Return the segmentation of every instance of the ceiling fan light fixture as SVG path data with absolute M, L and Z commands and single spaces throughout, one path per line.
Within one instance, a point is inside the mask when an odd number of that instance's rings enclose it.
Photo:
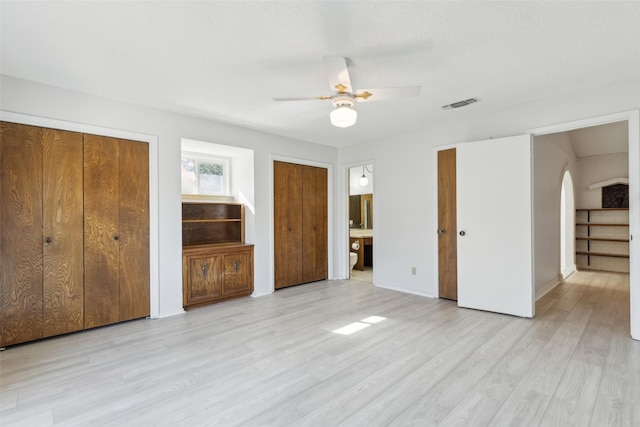
M 351 106 L 345 105 L 340 105 L 335 108 L 330 114 L 330 120 L 332 125 L 337 127 L 344 128 L 349 127 L 355 124 L 357 119 L 357 112 Z

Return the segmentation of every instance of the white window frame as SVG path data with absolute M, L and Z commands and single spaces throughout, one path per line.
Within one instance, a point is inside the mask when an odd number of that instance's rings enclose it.
M 196 161 L 196 191 L 199 189 L 198 182 L 199 177 L 197 172 L 198 170 L 197 162 L 210 162 L 221 163 L 223 168 L 223 194 L 202 194 L 197 192 L 195 193 L 182 193 L 182 199 L 226 199 L 231 197 L 231 158 L 222 156 L 211 155 L 209 154 L 181 151 L 181 161 L 187 159 Z

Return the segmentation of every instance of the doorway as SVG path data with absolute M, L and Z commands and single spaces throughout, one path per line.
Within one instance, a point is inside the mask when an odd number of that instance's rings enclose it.
M 628 269 L 630 288 L 630 333 L 633 339 L 640 339 L 640 287 L 632 277 L 638 269 L 640 262 L 638 255 L 640 249 L 638 241 L 633 239 L 633 234 L 638 234 L 640 223 L 638 212 L 640 196 L 640 188 L 637 184 L 640 180 L 640 112 L 636 110 L 540 128 L 530 131 L 537 137 L 544 137 L 572 132 L 585 133 L 592 131 L 596 136 L 601 125 L 618 125 L 622 127 L 621 133 L 626 137 L 625 150 L 625 160 L 617 159 L 615 168 L 603 167 L 590 168 L 584 165 L 595 161 L 594 156 L 577 156 L 585 159 L 580 166 L 580 171 L 589 169 L 594 173 L 612 173 L 612 169 L 618 169 L 617 177 L 627 176 L 629 208 L 625 214 L 627 219 L 624 232 L 627 238 L 614 238 L 625 242 L 617 242 L 616 245 L 628 245 L 628 254 L 625 261 Z M 606 184 L 610 177 L 592 175 L 587 178 L 572 173 L 575 187 L 575 214 L 589 217 L 592 210 L 602 210 L 601 200 L 602 191 L 592 184 Z M 588 226 L 576 225 L 575 252 L 588 252 L 591 248 L 582 250 L 577 243 L 589 245 L 588 241 L 602 238 L 589 233 Z M 611 138 L 598 137 L 584 147 L 609 147 L 613 144 Z M 595 257 L 593 253 L 590 261 L 586 255 L 576 256 L 577 270 L 584 261 L 588 265 Z M 587 229 L 585 236 L 579 234 L 581 227 Z M 621 153 L 609 153 L 612 157 L 621 156 Z M 576 223 L 582 223 L 581 219 L 577 218 Z M 556 260 L 561 260 L 560 254 Z M 540 270 L 538 265 L 535 272 Z M 605 259 L 613 257 L 601 257 Z
M 373 273 L 374 265 L 373 260 L 374 224 L 373 163 L 369 163 L 351 167 L 348 171 L 349 193 L 348 213 L 349 235 L 349 278 L 363 283 L 373 283 Z

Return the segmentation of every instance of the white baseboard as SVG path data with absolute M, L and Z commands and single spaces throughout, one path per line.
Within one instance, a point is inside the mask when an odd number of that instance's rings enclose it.
M 164 318 L 182 314 L 184 314 L 186 313 L 185 309 L 180 311 L 171 312 L 167 313 L 159 313 L 161 314 L 157 317 L 154 318 Z
M 382 288 L 406 293 L 430 298 L 435 298 L 434 294 L 424 292 L 395 287 L 395 286 L 391 285 L 376 283 L 375 282 L 374 286 Z
M 560 275 L 556 278 L 551 280 L 545 284 L 539 289 L 536 289 L 536 301 L 537 301 L 551 291 L 557 286 L 562 283 L 563 283 L 562 276 L 563 275 Z
M 574 264 L 563 270 L 562 274 L 565 279 L 577 271 L 577 266 Z

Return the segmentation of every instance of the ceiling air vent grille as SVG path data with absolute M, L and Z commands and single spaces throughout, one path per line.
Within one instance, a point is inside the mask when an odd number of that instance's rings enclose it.
M 458 108 L 466 106 L 481 101 L 477 98 L 472 98 L 465 100 L 456 102 L 443 106 L 442 108 L 446 110 Z

